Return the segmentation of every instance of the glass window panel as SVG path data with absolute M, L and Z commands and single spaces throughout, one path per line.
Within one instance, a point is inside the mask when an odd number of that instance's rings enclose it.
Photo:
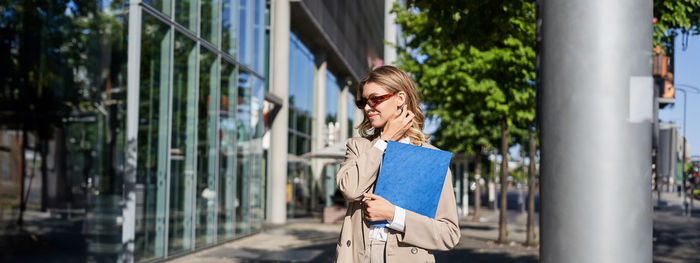
M 262 222 L 264 214 L 263 205 L 265 201 L 263 181 L 264 182 L 262 138 L 264 134 L 263 112 L 264 94 L 264 82 L 260 79 L 252 77 L 251 110 L 251 139 L 250 148 L 251 172 L 248 186 L 249 190 L 249 206 L 248 210 L 249 226 L 249 231 L 259 231 L 262 226 Z
M 222 0 L 222 13 L 221 17 L 222 35 L 222 42 L 221 49 L 229 54 L 235 58 L 237 57 L 238 45 L 238 12 L 239 0 Z
M 0 5 L 0 62 L 0 183 L 0 262 L 47 262 L 113 261 L 121 252 L 122 225 L 114 223 L 122 217 L 122 203 L 125 145 L 127 50 L 126 41 L 128 8 L 121 3 L 97 4 L 91 1 L 3 1 Z M 21 217 L 22 228 L 17 226 Z M 23 203 L 25 210 L 19 212 Z
M 311 53 L 292 32 L 290 35 L 290 66 L 289 99 L 290 105 L 291 105 L 310 115 L 313 115 L 313 78 L 315 65 L 314 64 L 314 57 Z
M 170 151 L 170 191 L 168 239 L 169 254 L 191 249 L 193 244 L 194 194 L 195 151 L 196 107 L 197 98 L 195 93 L 196 89 L 197 46 L 193 40 L 176 32 L 174 46 L 174 59 L 173 74 L 171 144 Z
M 201 37 L 207 41 L 218 47 L 219 30 L 220 22 L 220 8 L 221 0 L 201 0 L 201 17 L 200 15 L 201 22 Z
M 295 152 L 295 137 L 293 133 L 289 132 L 288 137 L 288 153 L 290 154 L 294 154 Z
M 337 113 L 338 113 L 339 87 L 335 76 L 329 71 L 327 71 L 326 76 L 326 86 L 325 103 L 326 101 L 325 110 L 325 118 L 324 122 L 326 130 L 328 134 L 324 134 L 324 143 L 328 145 L 339 140 L 340 134 L 340 130 Z
M 254 8 L 253 4 L 254 0 L 239 0 L 239 10 L 238 23 L 239 33 L 238 40 L 239 38 L 238 55 L 238 61 L 246 66 L 251 67 L 254 47 L 253 44 L 253 17 Z
M 175 3 L 175 21 L 181 25 L 187 28 L 196 34 L 198 25 L 197 24 L 197 17 L 198 9 L 197 0 L 176 0 Z
M 168 141 L 169 91 L 170 45 L 170 28 L 151 16 L 144 15 L 143 20 L 141 51 L 140 78 L 137 174 L 136 196 L 137 200 L 135 244 L 136 258 L 140 260 L 146 260 L 163 256 L 165 251 L 166 187 Z
M 235 201 L 236 194 L 235 190 L 236 176 L 235 170 L 236 166 L 236 97 L 238 78 L 235 66 L 223 60 L 222 59 L 221 65 L 220 107 L 219 114 L 219 169 L 218 192 L 218 222 L 217 224 L 218 232 L 217 236 L 219 241 L 230 239 L 234 237 Z
M 216 178 L 216 164 L 217 158 L 216 145 L 218 110 L 218 64 L 217 55 L 200 46 L 199 91 L 198 98 L 197 151 L 198 155 L 197 162 L 197 172 L 196 207 L 197 211 L 196 222 L 196 246 L 199 247 L 212 244 L 216 242 L 216 203 L 217 199 Z
M 354 96 L 349 93 L 348 92 L 347 100 L 348 100 L 347 104 L 348 110 L 348 121 L 347 119 L 348 125 L 348 136 L 351 137 L 353 136 L 354 126 L 353 128 L 353 123 L 356 107 Z
M 256 77 L 252 77 L 250 105 L 251 119 L 250 126 L 251 124 L 251 134 L 252 138 L 262 138 L 264 134 L 265 130 L 263 119 L 264 92 L 264 82 L 260 79 Z
M 171 1 L 169 0 L 144 0 L 144 4 L 145 3 L 151 6 L 168 16 L 170 16 L 171 12 L 170 11 Z
M 296 110 L 290 107 L 288 111 L 288 128 L 291 129 L 296 129 L 295 126 L 295 119 L 294 117 L 295 111 Z
M 305 143 L 305 140 L 303 136 L 297 136 L 296 139 L 296 152 L 294 152 L 298 155 L 301 155 L 306 152 L 304 150 Z
M 249 233 L 249 222 L 248 205 L 250 188 L 249 186 L 251 167 L 251 154 L 250 150 L 251 126 L 252 119 L 251 110 L 252 107 L 251 102 L 252 89 L 254 77 L 249 73 L 241 71 L 239 76 L 238 83 L 237 116 L 236 120 L 237 130 L 237 155 L 238 159 L 237 166 L 237 181 L 236 204 L 236 234 L 245 234 Z
M 265 20 L 265 0 L 239 0 L 239 43 L 238 58 L 241 63 L 249 67 L 259 74 L 263 74 L 264 60 Z
M 308 128 L 307 130 L 307 125 L 308 119 L 307 115 L 303 113 L 299 113 L 297 114 L 296 123 L 296 127 L 297 131 L 302 132 L 300 133 L 308 134 L 309 132 Z
M 265 37 L 266 33 L 265 24 L 266 0 L 254 0 L 253 21 L 253 33 L 252 37 L 253 39 L 252 43 L 253 47 L 252 66 L 253 70 L 262 76 L 264 74 L 265 60 Z

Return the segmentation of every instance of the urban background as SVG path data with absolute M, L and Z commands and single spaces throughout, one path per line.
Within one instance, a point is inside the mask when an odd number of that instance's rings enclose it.
M 332 262 L 347 203 L 335 186 L 335 175 L 345 155 L 345 140 L 355 136 L 364 114 L 355 106 L 357 83 L 370 69 L 387 64 L 399 66 L 415 79 L 427 119 L 424 132 L 431 135 L 431 143 L 454 154 L 451 166 L 463 240 L 453 251 L 435 253 L 439 262 L 555 262 L 564 246 L 546 245 L 545 240 L 562 234 L 580 240 L 581 252 L 597 239 L 563 228 L 594 217 L 604 223 L 613 217 L 609 232 L 639 238 L 653 246 L 637 252 L 656 262 L 700 262 L 700 210 L 694 202 L 700 200 L 700 146 L 690 147 L 700 140 L 700 74 L 699 1 L 655 0 L 631 9 L 647 20 L 621 16 L 632 28 L 644 28 L 641 57 L 643 73 L 625 73 L 629 101 L 621 101 L 612 83 L 570 93 L 568 98 L 555 97 L 560 79 L 573 88 L 591 84 L 598 76 L 551 70 L 568 66 L 548 49 L 560 43 L 577 43 L 572 36 L 589 36 L 588 28 L 616 22 L 605 10 L 618 10 L 622 4 L 590 4 L 596 12 L 581 16 L 576 32 L 555 26 L 557 5 L 542 1 L 314 0 L 9 0 L 0 2 L 0 234 L 0 262 L 151 262 L 169 260 L 187 262 Z M 615 115 L 607 105 L 619 105 L 630 111 L 626 119 L 638 126 L 592 126 L 607 137 L 604 148 L 584 143 L 588 134 L 579 129 L 569 137 L 555 135 L 573 126 L 570 122 L 550 125 L 561 118 L 588 123 Z M 591 34 L 605 36 L 580 45 L 578 60 L 593 51 L 613 61 L 609 64 L 581 61 L 581 73 L 600 68 L 621 76 L 614 59 L 622 44 L 605 42 L 611 31 L 599 30 Z M 627 196 L 647 198 L 629 218 L 610 211 Z M 607 158 L 619 148 L 639 153 L 638 157 Z M 634 83 L 650 79 L 647 93 L 635 93 Z M 601 110 L 581 110 L 588 99 L 600 101 Z M 636 235 L 617 228 L 631 217 Z M 611 178 L 597 167 L 623 167 Z M 568 148 L 573 165 L 556 158 Z M 631 43 L 639 35 L 618 36 L 618 43 Z M 540 206 L 551 214 L 542 214 L 550 223 L 540 221 Z M 630 144 L 619 132 L 629 128 Z M 635 115 L 637 105 L 646 111 Z

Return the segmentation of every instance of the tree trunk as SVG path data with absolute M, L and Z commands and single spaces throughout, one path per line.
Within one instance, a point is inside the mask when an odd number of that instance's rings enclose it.
M 48 144 L 48 140 L 45 136 L 39 139 L 39 148 L 41 159 L 41 178 L 42 182 L 41 189 L 41 211 L 46 213 L 48 206 L 48 169 L 47 162 Z
M 529 160 L 530 158 L 528 177 L 528 204 L 527 223 L 527 227 L 526 246 L 536 246 L 537 244 L 535 240 L 534 233 L 535 200 L 535 169 L 536 165 L 535 161 L 536 145 L 535 132 L 530 130 L 529 139 Z
M 506 218 L 507 204 L 506 200 L 507 192 L 507 174 L 508 170 L 507 166 L 508 162 L 507 155 L 508 157 L 508 128 L 506 120 L 503 120 L 501 124 L 501 148 L 500 150 L 502 157 L 500 176 L 501 189 L 500 193 L 499 232 L 499 237 L 497 242 L 503 244 L 507 243 L 507 225 Z
M 482 146 L 479 146 L 475 155 L 475 179 L 474 202 L 474 212 L 472 221 L 478 222 L 480 218 L 480 208 L 481 202 L 480 185 L 480 181 L 482 170 L 481 156 Z
M 22 125 L 21 149 L 20 154 L 21 154 L 20 159 L 20 170 L 21 168 L 20 177 L 20 193 L 19 197 L 20 207 L 19 215 L 17 223 L 21 232 L 23 223 L 23 218 L 24 212 L 26 208 L 26 204 L 24 196 L 25 194 L 25 189 L 26 167 L 26 158 L 25 158 L 27 147 L 28 140 L 27 139 L 27 130 L 26 125 Z

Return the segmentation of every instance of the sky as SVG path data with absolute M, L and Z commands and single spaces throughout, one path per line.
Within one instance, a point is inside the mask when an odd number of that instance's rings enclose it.
M 686 136 L 693 156 L 700 156 L 700 93 L 693 93 L 692 89 L 687 89 L 687 95 L 686 121 L 687 129 L 683 125 L 683 111 L 684 97 L 683 93 L 676 90 L 675 97 L 675 103 L 664 108 L 659 111 L 659 120 L 663 122 L 674 122 L 681 126 L 680 133 L 686 132 Z M 696 87 L 700 90 L 700 36 L 689 37 L 688 42 L 687 49 L 683 52 L 681 42 L 681 37 L 677 36 L 675 43 L 675 66 L 674 81 L 677 88 L 684 88 L 678 84 L 682 84 Z

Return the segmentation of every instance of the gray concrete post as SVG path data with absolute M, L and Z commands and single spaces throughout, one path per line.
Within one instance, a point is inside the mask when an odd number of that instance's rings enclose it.
M 339 135 L 340 136 L 339 141 L 344 143 L 348 138 L 349 134 L 348 133 L 348 101 L 349 91 L 348 93 L 349 88 L 347 85 L 343 85 L 339 93 L 338 100 L 338 119 L 340 132 Z
M 317 151 L 323 149 L 328 136 L 325 122 L 326 108 L 326 80 L 327 62 L 324 54 L 316 54 L 315 59 L 316 59 L 313 78 L 313 111 L 312 132 L 311 151 Z M 322 174 L 323 166 L 323 160 L 315 158 L 311 161 L 312 166 L 311 187 L 310 191 L 311 195 L 310 209 L 313 211 L 316 207 L 317 203 L 316 201 L 319 195 L 318 190 L 325 189 L 321 187 L 324 175 Z
M 354 128 L 357 127 L 362 122 L 364 118 L 364 114 L 362 110 L 361 110 L 356 107 L 354 107 L 353 118 L 353 130 L 352 137 L 359 137 L 359 134 L 358 129 Z
M 270 191 L 268 197 L 270 200 L 267 220 L 273 224 L 285 224 L 287 211 L 286 202 L 287 164 L 288 140 L 288 125 L 289 107 L 288 96 L 289 74 L 290 30 L 290 4 L 289 0 L 277 0 L 271 2 L 271 54 L 270 91 L 275 95 L 283 99 L 282 105 L 280 109 L 272 123 L 270 133 L 270 168 L 269 177 Z
M 541 179 L 542 211 L 540 224 L 541 236 L 540 258 L 542 262 L 652 262 L 651 146 L 653 109 L 653 80 L 651 76 L 652 34 L 652 1 L 621 0 L 617 1 L 593 0 L 545 1 L 542 6 L 543 29 L 542 78 L 541 101 L 541 132 L 542 140 Z
M 396 44 L 396 38 L 397 40 L 396 31 L 397 26 L 395 22 L 396 18 L 396 15 L 390 13 L 392 7 L 395 0 L 384 0 L 385 5 L 384 24 L 384 41 L 389 43 Z M 396 49 L 392 46 L 384 43 L 384 64 L 391 64 L 397 60 L 397 54 Z

